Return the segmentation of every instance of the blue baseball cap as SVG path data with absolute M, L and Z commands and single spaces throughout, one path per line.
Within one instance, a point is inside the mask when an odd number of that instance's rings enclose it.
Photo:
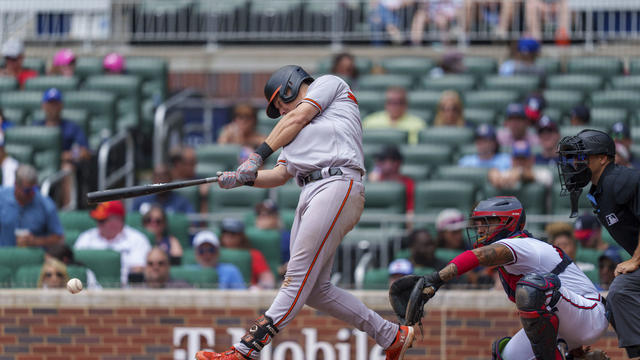
M 526 115 L 524 105 L 520 103 L 510 103 L 507 107 L 505 112 L 507 118 L 519 118 L 526 119 Z
M 481 124 L 476 128 L 475 135 L 475 139 L 483 138 L 488 139 L 496 139 L 496 134 L 495 130 L 491 125 L 487 124 Z
M 527 37 L 519 39 L 518 44 L 518 52 L 523 53 L 535 53 L 539 51 L 540 47 L 540 43 L 535 39 L 531 38 L 525 38 Z
M 623 122 L 616 122 L 611 126 L 610 135 L 612 138 L 617 139 L 630 139 L 631 137 L 631 133 L 629 127 Z
M 523 140 L 518 140 L 513 143 L 512 148 L 512 153 L 513 157 L 530 157 L 531 155 L 531 147 L 527 141 Z
M 390 275 L 409 275 L 413 274 L 413 265 L 409 260 L 405 259 L 396 259 L 389 264 L 388 270 Z
M 619 264 L 623 261 L 618 247 L 616 246 L 609 246 L 599 257 L 599 262 L 606 258 L 610 259 L 615 265 Z
M 50 88 L 45 91 L 43 95 L 42 102 L 58 101 L 58 102 L 62 101 L 62 93 L 56 88 Z

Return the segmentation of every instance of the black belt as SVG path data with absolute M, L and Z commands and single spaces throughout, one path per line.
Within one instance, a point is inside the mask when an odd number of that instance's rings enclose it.
M 315 170 L 309 174 L 300 178 L 303 184 L 304 185 L 324 178 L 322 172 L 322 170 Z M 332 167 L 328 169 L 328 175 L 331 176 L 342 175 L 343 173 L 341 169 L 337 167 Z

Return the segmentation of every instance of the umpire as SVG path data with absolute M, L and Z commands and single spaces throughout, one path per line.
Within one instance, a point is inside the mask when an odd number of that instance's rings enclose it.
M 639 236 L 640 220 L 640 171 L 620 166 L 614 164 L 615 150 L 615 143 L 609 135 L 601 131 L 586 129 L 573 136 L 564 137 L 558 144 L 558 151 L 560 158 L 558 165 L 562 190 L 570 194 L 573 214 L 577 208 L 578 199 L 583 188 L 591 181 L 592 185 L 587 195 L 601 224 L 606 228 L 618 244 L 631 255 L 631 259 L 618 264 L 615 270 L 615 278 L 609 290 L 606 306 L 607 316 L 617 333 L 620 347 L 624 347 L 630 358 L 640 357 L 640 292 L 640 240 Z

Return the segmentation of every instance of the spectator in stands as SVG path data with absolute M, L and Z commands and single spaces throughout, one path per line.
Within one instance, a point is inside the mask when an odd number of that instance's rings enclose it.
M 193 206 L 191 204 L 185 197 L 174 191 L 169 191 L 161 193 L 148 195 L 136 198 L 133 204 L 133 210 L 144 214 L 150 209 L 152 205 L 156 204 L 160 206 L 168 213 L 181 213 L 185 214 L 194 212 Z M 173 181 L 170 171 L 166 165 L 157 165 L 154 169 L 152 179 L 153 183 L 167 183 Z
M 422 45 L 425 24 L 433 23 L 438 31 L 440 36 L 440 40 L 443 44 L 447 44 L 451 41 L 449 32 L 453 23 L 457 22 L 462 26 L 463 12 L 463 1 L 453 0 L 422 0 L 417 2 L 417 8 L 413 16 L 411 28 L 411 41 L 414 46 L 418 46 Z
M 615 163 L 630 167 L 640 168 L 640 161 L 633 157 L 632 148 L 632 140 L 630 128 L 625 122 L 616 122 L 611 127 L 609 133 L 616 144 L 616 159 Z
M 66 76 L 70 77 L 74 75 L 75 71 L 76 61 L 76 57 L 73 51 L 69 48 L 60 50 L 54 55 L 52 65 L 51 71 L 51 75 Z
M 88 289 L 102 289 L 102 287 L 98 281 L 96 277 L 94 272 L 85 264 L 81 262 L 76 261 L 73 250 L 66 243 L 62 243 L 47 247 L 45 254 L 45 261 L 50 258 L 56 259 L 62 262 L 68 266 L 74 265 L 75 266 L 81 266 L 86 268 L 86 282 L 85 287 Z
M 563 222 L 556 222 L 548 225 L 545 229 L 546 232 L 549 236 L 549 243 L 563 250 L 576 264 L 583 272 L 595 271 L 595 264 L 575 260 L 578 249 L 578 244 L 576 238 L 573 236 L 572 227 L 569 223 Z
M 506 118 L 504 122 L 504 128 L 500 129 L 497 134 L 497 138 L 500 145 L 507 148 L 512 147 L 514 142 L 518 140 L 524 140 L 533 146 L 538 144 L 539 140 L 533 129 L 530 128 L 530 124 L 525 112 L 525 109 L 523 105 L 519 103 L 512 103 L 507 106 L 506 113 Z
M 396 145 L 386 145 L 375 157 L 375 164 L 373 169 L 370 173 L 368 179 L 372 182 L 392 181 L 402 183 L 405 188 L 405 204 L 407 213 L 413 213 L 414 207 L 414 194 L 415 184 L 414 180 L 409 177 L 403 175 L 399 172 L 403 162 L 403 157 Z
M 454 208 L 441 210 L 436 219 L 437 243 L 437 248 L 464 250 L 466 247 L 464 242 L 463 229 L 465 229 L 467 225 L 467 221 L 462 213 L 458 210 Z
M 257 118 L 255 108 L 249 104 L 239 104 L 234 107 L 232 121 L 228 124 L 224 126 L 218 139 L 218 144 L 236 144 L 251 148 L 253 150 L 263 142 L 266 136 L 257 131 Z
M 526 30 L 534 39 L 542 40 L 542 25 L 543 19 L 548 19 L 550 14 L 554 14 L 556 19 L 556 30 L 555 37 L 557 45 L 565 45 L 569 44 L 570 14 L 568 0 L 529 0 L 525 2 L 525 14 Z
M 535 165 L 542 165 L 555 166 L 558 160 L 557 145 L 560 139 L 560 135 L 557 123 L 544 114 L 538 122 L 538 135 L 540 143 L 541 151 L 535 155 Z
M 389 286 L 398 279 L 404 276 L 411 275 L 413 274 L 413 264 L 409 260 L 400 258 L 402 259 L 397 259 L 391 262 L 388 267 L 389 277 Z
M 16 171 L 19 165 L 19 162 L 6 152 L 5 149 L 4 133 L 0 130 L 0 177 L 1 181 L 0 184 L 4 187 L 13 187 L 15 183 L 15 177 Z
M 584 126 L 589 125 L 590 121 L 590 111 L 588 107 L 584 105 L 578 105 L 573 107 L 570 113 L 570 126 Z
M 252 272 L 251 277 L 251 288 L 260 289 L 273 289 L 275 286 L 275 278 L 263 254 L 258 250 L 251 247 L 247 238 L 244 232 L 244 225 L 242 221 L 230 218 L 222 220 L 220 241 L 222 246 L 226 248 L 239 249 L 245 249 L 250 252 L 252 264 L 251 265 Z
M 154 236 L 154 245 L 166 253 L 170 261 L 170 265 L 180 265 L 183 253 L 183 249 L 178 239 L 169 233 L 166 214 L 161 206 L 153 204 L 149 209 L 142 217 L 142 223 L 147 231 Z
M 60 223 L 56 207 L 51 199 L 42 195 L 39 191 L 37 186 L 38 174 L 32 166 L 24 164 L 19 166 L 16 171 L 15 186 L 0 189 L 0 238 L 0 246 L 43 247 L 49 246 L 63 242 L 63 229 Z
M 424 267 L 431 268 L 437 271 L 442 269 L 448 263 L 436 257 L 435 254 L 437 247 L 437 241 L 431 235 L 428 230 L 422 229 L 416 229 L 409 236 L 410 258 L 411 263 L 416 267 Z
M 596 216 L 588 212 L 586 212 L 577 218 L 574 224 L 574 237 L 580 242 L 583 247 L 587 248 L 596 249 L 602 251 L 606 250 L 608 248 L 608 244 L 603 240 L 602 236 L 601 225 Z
M 539 54 L 540 48 L 540 44 L 536 39 L 524 37 L 517 42 L 517 52 L 514 59 L 508 60 L 502 63 L 499 69 L 499 74 L 504 76 L 515 75 L 531 75 L 544 76 L 544 69 L 536 64 L 536 60 Z
M 281 265 L 278 270 L 279 275 L 283 276 L 286 271 L 286 265 L 290 257 L 290 237 L 291 233 L 290 230 L 285 227 L 279 215 L 277 203 L 270 199 L 266 199 L 256 205 L 255 210 L 256 217 L 254 226 L 259 229 L 266 230 L 278 230 L 281 235 Z
M 193 244 L 196 260 L 199 266 L 203 268 L 213 268 L 217 271 L 218 277 L 218 287 L 221 289 L 245 289 L 246 287 L 240 270 L 234 264 L 222 263 L 218 263 L 220 243 L 216 235 L 212 232 L 208 230 L 202 230 L 194 236 Z
M 355 60 L 355 58 L 352 54 L 344 52 L 345 53 L 340 53 L 334 56 L 332 61 L 332 65 L 330 70 L 331 74 L 337 75 L 347 82 L 352 88 L 355 87 L 359 75 Z
M 126 285 L 129 281 L 130 276 L 134 278 L 143 274 L 147 254 L 151 248 L 148 240 L 144 234 L 137 230 L 125 224 L 125 209 L 122 201 L 110 201 L 108 202 L 100 203 L 95 209 L 90 212 L 90 216 L 96 221 L 97 227 L 87 230 L 80 234 L 74 245 L 75 250 L 93 249 L 100 250 L 110 249 L 121 253 L 121 284 Z
M 196 168 L 198 160 L 195 148 L 188 146 L 183 147 L 177 147 L 172 149 L 169 154 L 171 169 L 171 177 L 173 181 L 197 179 Z M 208 213 L 208 195 L 210 187 L 210 184 L 203 184 L 198 186 L 199 202 L 200 207 L 199 212 L 204 213 Z
M 432 78 L 437 78 L 441 77 L 445 75 L 454 74 L 462 74 L 465 70 L 464 60 L 464 56 L 462 53 L 455 51 L 449 51 L 441 58 L 438 65 L 429 71 L 429 76 Z
M 64 177 L 62 184 L 62 207 L 68 206 L 71 202 L 72 194 L 73 181 L 76 176 L 76 169 L 83 166 L 91 157 L 87 137 L 82 128 L 76 124 L 63 118 L 62 116 L 63 102 L 62 93 L 56 88 L 50 88 L 44 92 L 42 100 L 42 108 L 46 118 L 34 123 L 38 126 L 59 127 L 62 135 L 61 143 L 62 147 L 61 160 L 61 169 L 65 171 L 69 171 L 70 175 Z
M 518 188 L 524 184 L 531 183 L 539 183 L 548 187 L 553 183 L 553 175 L 549 169 L 544 167 L 534 168 L 535 161 L 530 144 L 525 141 L 520 140 L 513 143 L 512 150 L 512 167 L 507 170 L 501 171 L 497 169 L 490 169 L 488 175 L 488 179 L 492 186 L 498 189 L 514 189 Z
M 45 260 L 45 261 L 41 269 L 37 285 L 38 288 L 45 289 L 61 289 L 66 287 L 66 284 L 69 280 L 69 278 L 66 265 L 62 262 L 56 259 L 49 258 Z
M 418 144 L 418 135 L 421 130 L 427 126 L 424 120 L 407 112 L 408 109 L 407 94 L 405 89 L 400 87 L 392 87 L 386 90 L 385 101 L 385 110 L 371 114 L 364 118 L 362 126 L 366 129 L 382 129 L 393 128 L 403 130 L 408 132 L 408 144 Z
M 475 141 L 476 153 L 463 156 L 459 161 L 457 165 L 464 167 L 472 167 L 495 168 L 502 170 L 508 170 L 511 166 L 511 157 L 507 154 L 499 152 L 500 146 L 497 141 L 495 129 L 490 124 L 480 124 L 475 131 Z
M 3 112 L 1 108 L 0 109 L 0 130 L 3 132 L 14 125 L 14 123 L 5 117 Z
M 113 52 L 106 55 L 103 60 L 103 69 L 106 74 L 110 74 L 117 75 L 124 73 L 125 61 L 124 57 L 120 53 Z
M 631 168 L 634 168 L 633 164 L 631 164 L 630 159 L 631 155 L 628 150 L 624 145 L 620 143 L 616 143 L 615 146 L 616 150 L 615 159 L 615 164 L 618 165 Z
M 18 82 L 20 89 L 24 88 L 25 82 L 30 78 L 36 77 L 39 74 L 35 71 L 30 69 L 23 68 L 24 54 L 24 45 L 22 41 L 18 40 L 8 40 L 2 47 L 2 56 L 4 57 L 5 63 L 4 68 L 0 69 L 0 76 L 7 76 L 14 77 Z
M 534 93 L 529 95 L 528 95 L 524 102 L 524 111 L 527 118 L 532 126 L 536 126 L 543 113 L 543 112 L 546 107 L 546 102 L 542 94 L 538 93 Z
M 384 34 L 387 33 L 393 44 L 400 44 L 405 40 L 400 30 L 401 26 L 400 19 L 400 12 L 405 5 L 405 1 L 401 0 L 376 0 L 372 2 L 372 10 L 369 21 L 371 26 L 373 41 L 374 46 L 383 44 Z
M 464 127 L 466 125 L 463 114 L 463 104 L 458 92 L 451 90 L 443 92 L 439 101 L 437 111 L 434 122 L 434 126 Z
M 188 283 L 186 281 L 173 279 L 170 276 L 170 263 L 168 255 L 164 250 L 154 246 L 147 255 L 146 260 L 146 265 L 144 269 L 144 287 L 152 289 L 175 288 L 191 288 L 192 286 Z
M 622 256 L 621 258 L 619 247 L 615 246 L 609 246 L 600 256 L 598 260 L 599 287 L 603 290 L 608 290 L 615 276 L 615 269 L 618 264 L 622 262 Z

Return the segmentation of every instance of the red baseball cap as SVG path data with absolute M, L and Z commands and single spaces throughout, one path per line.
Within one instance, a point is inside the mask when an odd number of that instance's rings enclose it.
M 124 218 L 126 212 L 122 201 L 116 200 L 118 201 L 113 201 L 101 203 L 92 211 L 90 212 L 90 216 L 94 219 L 100 221 L 107 219 L 110 215 L 116 215 L 120 216 Z

